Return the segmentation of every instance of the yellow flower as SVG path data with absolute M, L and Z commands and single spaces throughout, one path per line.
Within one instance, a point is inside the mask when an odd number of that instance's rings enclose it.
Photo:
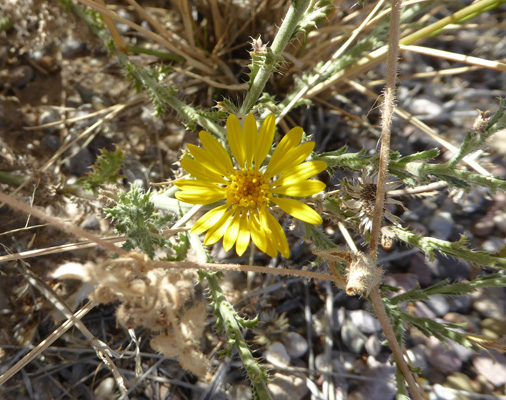
M 327 168 L 324 161 L 303 162 L 313 150 L 315 143 L 311 142 L 300 144 L 303 132 L 302 127 L 295 127 L 286 134 L 273 152 L 267 166 L 263 164 L 272 146 L 275 130 L 275 118 L 272 114 L 267 117 L 258 132 L 255 119 L 251 113 L 246 117 L 243 128 L 235 115 L 229 115 L 226 125 L 228 141 L 235 162 L 235 166 L 225 148 L 207 132 L 201 131 L 199 135 L 203 148 L 189 144 L 187 146 L 194 159 L 186 158 L 181 159 L 181 166 L 195 178 L 195 180 L 179 180 L 174 183 L 180 190 L 175 195 L 178 200 L 186 203 L 208 205 L 224 199 L 225 203 L 207 212 L 193 226 L 192 233 L 202 233 L 207 231 L 204 241 L 204 245 L 211 245 L 223 238 L 224 249 L 228 252 L 235 244 L 237 255 L 243 255 L 251 239 L 259 249 L 272 257 L 276 256 L 278 251 L 286 257 L 290 255 L 286 237 L 279 223 L 268 210 L 273 203 L 293 217 L 311 224 L 321 224 L 322 220 L 319 214 L 303 202 L 283 196 L 301 197 L 315 194 L 325 189 L 325 184 L 316 180 L 307 180 Z

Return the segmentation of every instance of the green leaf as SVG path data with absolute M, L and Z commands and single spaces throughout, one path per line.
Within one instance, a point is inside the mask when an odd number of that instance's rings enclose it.
M 86 190 L 96 191 L 101 185 L 108 184 L 116 184 L 119 179 L 124 176 L 119 173 L 124 161 L 125 156 L 119 147 L 114 151 L 109 151 L 103 148 L 101 153 L 92 167 L 92 171 L 85 177 L 78 180 L 78 183 L 82 184 Z
M 162 214 L 155 212 L 154 205 L 151 201 L 151 192 L 145 192 L 139 187 L 132 185 L 131 190 L 127 192 L 120 192 L 119 199 L 114 207 L 104 209 L 107 218 L 112 218 L 115 223 L 115 231 L 128 237 L 122 247 L 127 250 L 131 250 L 138 248 L 146 254 L 153 260 L 156 248 L 167 248 L 171 247 L 170 243 L 162 234 L 162 229 L 166 228 L 173 219 L 173 216 L 169 214 Z

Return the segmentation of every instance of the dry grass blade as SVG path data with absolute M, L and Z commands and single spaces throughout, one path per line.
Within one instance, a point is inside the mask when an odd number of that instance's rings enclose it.
M 0 256 L 0 263 L 17 260 L 42 256 L 52 254 L 56 254 L 66 252 L 75 251 L 98 246 L 99 244 L 94 241 L 88 241 L 90 240 L 76 243 L 72 243 L 56 246 L 40 249 L 31 250 L 27 251 Z M 113 237 L 105 237 L 101 238 L 102 241 L 112 243 L 117 243 L 124 242 L 127 238 L 124 236 L 115 236 Z M 186 231 L 190 228 L 175 228 L 173 229 L 164 230 L 163 235 L 166 237 L 182 232 Z
M 59 219 L 44 213 L 20 201 L 15 199 L 10 196 L 0 192 L 0 200 L 13 208 L 24 212 L 27 214 L 32 215 L 56 226 L 62 230 L 76 235 L 77 236 L 85 238 L 96 243 L 101 247 L 121 255 L 127 253 L 126 251 L 109 242 L 104 241 L 103 239 L 84 230 L 64 222 Z
M 185 58 L 187 63 L 191 66 L 212 76 L 215 75 L 214 69 L 200 61 L 193 58 L 161 36 L 127 19 L 122 17 L 108 9 L 90 0 L 78 0 L 78 1 L 103 14 L 111 17 L 115 20 L 127 25 L 141 33 L 146 37 L 160 44 L 170 51 L 180 56 Z
M 95 306 L 93 302 L 89 302 L 74 314 L 71 318 L 66 321 L 50 335 L 42 341 L 32 350 L 18 362 L 1 376 L 0 377 L 0 385 L 4 384 L 17 373 L 46 350 L 53 343 L 85 316 Z
M 407 45 L 400 45 L 400 49 L 406 51 L 414 52 L 420 54 L 446 59 L 453 61 L 460 62 L 484 68 L 489 68 L 494 70 L 506 72 L 506 64 L 498 61 L 492 61 L 480 58 L 455 53 L 421 46 Z

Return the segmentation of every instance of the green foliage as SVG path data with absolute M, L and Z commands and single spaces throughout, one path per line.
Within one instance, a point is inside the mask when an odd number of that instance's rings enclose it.
M 166 68 L 150 69 L 146 67 L 141 68 L 127 57 L 126 55 L 118 51 L 114 47 L 114 51 L 126 72 L 126 76 L 136 89 L 139 92 L 142 88 L 146 89 L 150 96 L 155 108 L 155 115 L 160 115 L 164 113 L 166 104 L 171 102 L 172 98 L 178 91 L 172 86 L 162 83 L 163 77 L 165 76 Z
M 451 283 L 447 280 L 445 280 L 424 289 L 417 286 L 411 290 L 393 297 L 389 300 L 391 304 L 398 304 L 405 301 L 421 301 L 428 300 L 430 296 L 436 294 L 448 296 L 461 296 L 472 292 L 481 287 L 502 287 L 506 286 L 506 276 L 500 273 L 479 277 L 471 281 Z
M 164 260 L 171 261 L 184 261 L 190 248 L 190 240 L 188 232 L 181 232 L 178 236 L 178 240 L 172 245 L 172 249 L 175 254 L 167 256 Z
M 213 300 L 212 303 L 217 320 L 216 325 L 219 330 L 225 333 L 228 339 L 228 347 L 224 350 L 223 354 L 231 356 L 233 348 L 236 349 L 242 361 L 247 374 L 252 386 L 255 398 L 261 400 L 269 400 L 271 397 L 267 385 L 269 379 L 267 373 L 253 356 L 242 334 L 241 329 L 252 328 L 258 323 L 256 319 L 252 320 L 246 320 L 240 317 L 237 312 L 225 297 L 215 273 L 204 271 L 199 271 L 199 275 L 202 279 L 205 277 L 209 285 L 209 292 Z
M 501 98 L 499 109 L 493 117 L 489 119 L 486 116 L 486 112 L 480 112 L 475 122 L 472 130 L 467 131 L 463 142 L 455 156 L 448 162 L 448 167 L 453 167 L 467 155 L 479 149 L 493 133 L 502 128 L 506 125 L 505 111 L 506 101 Z
M 448 339 L 476 351 L 480 348 L 463 333 L 458 332 L 458 329 L 462 329 L 462 324 L 446 322 L 440 322 L 430 318 L 420 317 L 411 314 L 400 307 L 391 303 L 387 297 L 382 297 L 387 313 L 393 321 L 394 330 L 398 336 L 398 340 L 402 338 L 405 330 L 405 324 L 409 324 L 417 328 L 423 334 L 427 337 L 435 337 L 446 346 L 448 346 Z
M 309 32 L 317 27 L 318 22 L 327 17 L 334 8 L 332 1 L 328 0 L 321 0 L 313 3 L 308 7 L 297 26 L 297 29 L 295 33 L 302 32 L 306 35 Z
M 337 247 L 336 246 L 321 229 L 314 225 L 306 223 L 304 223 L 305 228 L 306 232 L 305 238 L 312 241 L 317 249 L 325 250 Z
M 422 235 L 405 229 L 392 226 L 390 229 L 395 233 L 396 237 L 404 242 L 420 249 L 428 257 L 432 259 L 435 251 L 439 251 L 445 255 L 465 260 L 478 265 L 506 269 L 506 258 L 498 257 L 493 256 L 489 253 L 482 251 L 475 251 L 467 247 L 467 238 L 463 235 L 458 242 L 451 242 L 431 237 L 425 237 Z
M 313 159 L 325 161 L 329 169 L 334 168 L 338 168 L 349 169 L 355 171 L 367 170 L 371 168 L 371 156 L 365 156 L 366 152 L 366 149 L 362 149 L 357 153 L 346 153 L 347 149 L 347 145 L 340 148 L 340 149 L 330 152 L 323 153 L 314 157 Z
M 268 73 L 269 75 L 273 73 L 278 69 L 280 64 L 283 60 L 282 57 L 273 53 L 271 47 L 268 47 L 262 43 L 260 38 L 253 40 L 252 45 L 252 50 L 250 53 L 251 58 L 251 62 L 248 66 L 250 70 L 248 84 L 250 88 L 261 70 Z
M 123 249 L 130 250 L 138 248 L 152 259 L 154 258 L 156 247 L 170 247 L 169 241 L 162 236 L 161 232 L 173 219 L 172 215 L 166 214 L 163 215 L 155 212 L 154 205 L 151 201 L 151 192 L 145 192 L 137 186 L 133 185 L 130 191 L 120 193 L 118 202 L 114 207 L 104 209 L 106 216 L 116 222 L 115 227 L 115 231 L 120 234 L 127 236 L 127 240 L 123 245 Z
M 2 32 L 6 31 L 12 27 L 13 26 L 13 22 L 10 16 L 1 16 L 0 14 L 0 32 Z
M 117 184 L 118 179 L 122 178 L 124 176 L 120 174 L 120 170 L 123 164 L 125 156 L 121 150 L 118 148 L 114 151 L 109 151 L 104 148 L 92 167 L 92 171 L 88 173 L 88 175 L 78 180 L 78 183 L 82 184 L 85 190 L 95 191 L 102 185 L 107 184 Z

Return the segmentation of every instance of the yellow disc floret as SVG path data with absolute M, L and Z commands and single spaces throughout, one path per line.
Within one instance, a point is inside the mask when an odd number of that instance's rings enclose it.
M 271 197 L 268 179 L 265 178 L 262 172 L 251 170 L 239 170 L 233 175 L 230 183 L 228 184 L 226 189 L 227 193 L 227 203 L 232 205 L 234 209 L 240 207 L 250 209 L 250 210 L 264 208 L 268 206 L 270 195 Z

